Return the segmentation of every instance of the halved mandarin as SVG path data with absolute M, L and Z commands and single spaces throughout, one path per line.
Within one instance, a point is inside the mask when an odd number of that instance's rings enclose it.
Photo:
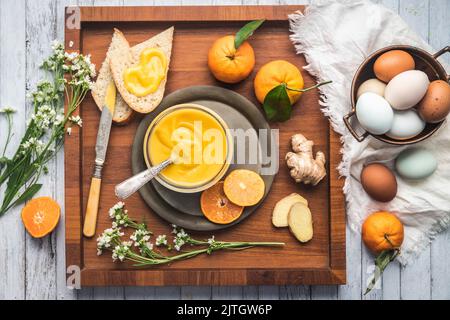
M 259 174 L 253 171 L 244 169 L 238 169 L 233 171 L 228 175 L 224 181 L 224 192 L 228 199 L 232 202 L 237 205 L 244 206 L 251 206 L 257 204 L 263 198 L 265 190 L 265 185 L 264 181 Z
M 54 230 L 57 225 L 59 221 L 60 215 L 60 207 L 56 201 L 49 197 L 38 197 L 28 202 L 26 206 L 22 210 L 21 217 L 25 227 L 28 232 L 35 238 L 41 238 L 45 236 Z
M 236 205 L 230 201 L 226 196 L 223 188 L 224 182 L 221 181 L 216 184 L 210 188 L 202 192 L 201 197 L 201 209 L 205 217 L 212 222 L 219 224 L 226 224 L 230 223 L 234 221 L 240 217 L 243 211 L 244 207 Z

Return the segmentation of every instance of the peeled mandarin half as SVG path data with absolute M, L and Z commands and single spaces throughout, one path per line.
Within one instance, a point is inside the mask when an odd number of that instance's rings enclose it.
M 235 204 L 230 201 L 226 196 L 224 192 L 224 182 L 220 182 L 208 189 L 202 192 L 201 199 L 200 198 L 201 205 L 201 209 L 206 218 L 212 222 L 219 224 L 227 224 L 232 222 L 238 219 L 241 215 L 243 211 L 244 207 Z
M 224 181 L 224 192 L 229 200 L 237 205 L 242 206 L 251 206 L 256 204 L 263 198 L 265 190 L 265 184 L 263 180 L 260 175 L 255 172 L 248 170 L 242 169 L 238 169 L 233 171 L 228 175 Z
M 48 197 L 38 197 L 28 202 L 26 206 L 22 210 L 22 215 L 21 213 L 22 220 L 27 231 L 35 238 L 41 238 L 45 236 L 54 230 L 57 225 L 59 221 L 60 215 L 60 208 L 57 202 L 55 202 L 52 198 Z

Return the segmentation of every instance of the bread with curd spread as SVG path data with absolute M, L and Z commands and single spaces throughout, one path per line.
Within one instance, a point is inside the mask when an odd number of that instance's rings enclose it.
M 143 42 L 138 44 L 131 48 L 121 31 L 115 30 L 115 35 L 122 38 L 120 42 L 120 48 L 111 52 L 110 59 L 110 66 L 115 84 L 122 97 L 131 109 L 140 113 L 149 113 L 157 107 L 163 98 L 165 87 L 167 80 L 167 74 L 170 61 L 172 46 L 174 28 L 172 27 Z M 139 65 L 141 58 L 141 53 L 148 48 L 152 48 L 159 49 L 164 55 L 166 62 L 166 66 L 164 72 L 164 77 L 160 82 L 156 90 L 144 96 L 138 96 L 129 91 L 124 80 L 124 73 L 130 68 Z
M 108 85 L 113 79 L 112 73 L 110 67 L 110 57 L 113 52 L 121 49 L 124 45 L 128 45 L 128 43 L 119 30 L 115 29 L 112 39 L 105 58 L 98 73 L 96 81 L 93 85 L 91 93 L 94 100 L 100 110 L 102 110 L 104 103 Z M 116 98 L 114 115 L 113 116 L 113 121 L 118 124 L 126 124 L 132 117 L 133 111 L 122 98 L 120 94 L 117 94 Z

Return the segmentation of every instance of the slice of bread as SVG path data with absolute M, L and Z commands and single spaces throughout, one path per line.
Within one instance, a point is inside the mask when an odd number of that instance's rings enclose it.
M 155 92 L 143 97 L 139 97 L 132 94 L 126 89 L 123 79 L 123 75 L 125 70 L 130 67 L 138 64 L 140 60 L 140 55 L 143 50 L 147 48 L 158 48 L 163 51 L 167 59 L 167 66 L 169 66 L 171 54 L 173 37 L 174 27 L 168 29 L 145 41 L 131 48 L 122 33 L 116 31 L 117 36 L 124 38 L 120 42 L 121 46 L 120 49 L 112 51 L 110 57 L 110 66 L 116 86 L 122 97 L 129 106 L 132 109 L 140 113 L 148 113 L 157 107 L 163 98 L 167 77 L 168 67 L 167 67 L 165 77 L 158 88 Z
M 102 64 L 100 69 L 95 83 L 94 84 L 91 92 L 94 100 L 100 110 L 102 110 L 104 104 L 106 92 L 109 83 L 113 80 L 112 73 L 110 69 L 110 56 L 113 51 L 118 50 L 124 45 L 123 41 L 123 37 L 119 35 L 120 31 L 115 29 L 111 42 L 107 52 L 106 57 Z M 116 98 L 114 115 L 113 116 L 113 121 L 118 124 L 125 124 L 132 118 L 133 111 L 126 103 L 122 98 L 120 94 L 117 94 Z M 125 43 L 128 45 L 128 42 Z

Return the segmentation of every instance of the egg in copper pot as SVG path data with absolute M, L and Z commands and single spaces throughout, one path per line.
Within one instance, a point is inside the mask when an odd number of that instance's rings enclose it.
M 389 137 L 399 140 L 403 140 L 412 138 L 416 136 L 424 130 L 426 123 L 418 114 L 415 108 L 403 111 L 394 111 L 394 117 L 391 129 L 385 134 Z
M 361 172 L 360 180 L 363 188 L 370 197 L 377 201 L 384 202 L 388 202 L 395 198 L 397 191 L 397 182 L 396 178 L 394 174 L 389 168 L 384 165 L 380 163 L 372 163 L 365 166 Z
M 386 84 L 379 80 L 375 78 L 371 79 L 369 79 L 363 82 L 359 87 L 357 91 L 357 98 L 358 98 L 363 94 L 367 92 L 371 92 L 379 95 L 382 97 L 384 96 L 384 92 L 385 90 Z
M 408 52 L 401 50 L 391 50 L 384 53 L 377 58 L 374 64 L 374 72 L 377 78 L 382 81 L 386 83 L 402 72 L 415 69 L 415 62 L 412 56 Z
M 426 93 L 430 83 L 428 77 L 424 72 L 417 70 L 409 70 L 396 75 L 387 85 L 385 89 L 384 97 L 395 110 L 405 110 L 415 106 L 422 100 Z
M 421 117 L 427 122 L 432 123 L 436 123 L 440 122 L 446 118 L 450 111 L 450 86 L 447 82 L 440 80 L 435 81 L 431 82 L 424 97 L 420 102 L 417 109 Z

